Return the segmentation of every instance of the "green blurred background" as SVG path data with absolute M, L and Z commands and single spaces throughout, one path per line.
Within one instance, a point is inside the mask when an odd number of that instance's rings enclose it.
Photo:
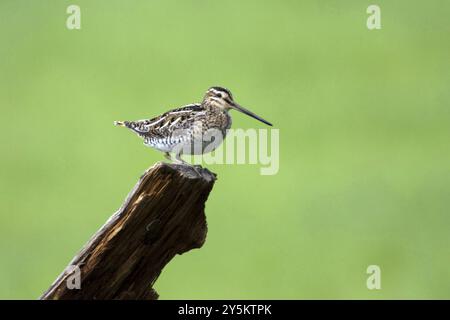
M 177 106 L 200 100 L 209 85 L 230 87 L 237 101 L 271 121 L 280 131 L 280 171 L 275 176 L 261 176 L 256 165 L 209 165 L 219 178 L 206 206 L 209 231 L 205 247 L 175 258 L 165 269 L 155 286 L 162 299 L 261 298 L 288 299 L 333 298 L 450 298 L 450 152 L 449 147 L 450 125 L 450 1 L 375 1 L 381 8 L 382 30 L 368 31 L 366 7 L 374 1 L 142 1 L 34 1 L 0 0 L 0 105 L 1 111 L 0 206 L 0 299 L 35 299 L 50 285 L 80 248 L 120 205 L 143 171 L 163 156 L 143 146 L 137 136 L 112 126 L 113 120 L 149 118 Z M 367 265 L 380 265 L 382 273 L 382 290 L 366 289 Z M 78 4 L 81 8 L 81 31 L 66 29 L 67 5 Z M 265 127 L 254 120 L 233 112 L 233 128 Z

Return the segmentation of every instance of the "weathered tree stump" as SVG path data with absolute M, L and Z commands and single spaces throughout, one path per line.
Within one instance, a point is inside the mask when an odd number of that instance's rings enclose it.
M 207 227 L 204 211 L 205 203 L 216 179 L 216 175 L 208 170 L 200 167 L 193 168 L 185 165 L 169 164 L 159 162 L 145 172 L 120 208 L 90 240 L 74 258 L 66 269 L 39 299 L 157 299 L 158 295 L 152 287 L 166 264 L 177 254 L 181 254 L 192 249 L 201 247 L 206 239 Z M 73 266 L 79 267 L 81 278 L 81 289 L 69 289 L 67 283 L 72 274 L 68 271 Z

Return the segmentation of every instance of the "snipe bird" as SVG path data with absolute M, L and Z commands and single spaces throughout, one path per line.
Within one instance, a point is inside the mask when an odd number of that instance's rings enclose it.
M 190 104 L 176 109 L 171 110 L 161 115 L 151 119 L 132 121 L 115 121 L 114 125 L 127 127 L 144 139 L 144 144 L 165 153 L 166 158 L 178 163 L 187 163 L 181 159 L 181 154 L 197 154 L 209 152 L 213 150 L 220 145 L 232 123 L 231 117 L 228 112 L 233 108 L 272 127 L 272 124 L 250 111 L 241 106 L 234 101 L 231 93 L 228 89 L 220 87 L 211 87 L 207 91 L 201 103 Z M 221 134 L 221 140 L 215 134 L 213 143 L 205 142 L 204 135 L 212 130 Z M 200 148 L 191 147 L 197 144 L 201 146 Z M 175 158 L 171 157 L 170 153 L 175 153 Z

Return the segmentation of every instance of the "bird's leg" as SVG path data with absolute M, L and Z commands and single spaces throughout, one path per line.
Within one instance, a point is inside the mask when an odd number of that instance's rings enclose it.
M 164 157 L 168 160 L 173 161 L 173 160 L 169 152 L 165 152 L 164 155 Z
M 188 165 L 190 166 L 190 164 L 182 159 L 181 157 L 182 153 L 182 150 L 181 150 L 177 152 L 176 151 L 175 158 L 174 162 L 179 164 Z
M 176 162 L 180 164 L 185 165 L 193 169 L 197 175 L 202 176 L 201 167 L 201 166 L 191 164 L 191 163 L 185 161 L 181 158 L 182 152 L 182 151 L 178 152 L 177 151 L 175 158 L 176 158 Z
M 181 156 L 182 153 L 181 152 L 177 152 L 175 155 L 175 158 L 173 158 L 169 152 L 165 152 L 164 155 L 165 158 L 173 162 L 173 163 L 186 165 L 190 165 L 190 164 L 182 159 Z
M 165 152 L 164 155 L 165 158 L 173 162 L 173 163 L 180 164 L 191 165 L 185 161 L 181 158 L 181 152 L 177 152 L 175 156 L 175 158 L 173 158 L 169 152 Z
M 200 171 L 201 167 L 199 169 L 199 166 L 193 165 L 185 161 L 181 158 L 182 153 L 181 151 L 175 153 L 175 159 L 173 158 L 172 157 L 169 152 L 165 152 L 164 154 L 165 158 L 173 162 L 173 163 L 187 166 L 193 169 L 198 175 L 202 176 L 202 172 Z

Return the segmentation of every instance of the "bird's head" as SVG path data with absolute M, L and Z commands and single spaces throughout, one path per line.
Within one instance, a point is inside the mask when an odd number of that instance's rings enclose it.
M 231 92 L 227 88 L 219 87 L 215 86 L 217 87 L 212 87 L 208 89 L 204 97 L 203 102 L 207 106 L 215 108 L 219 108 L 222 110 L 227 110 L 234 109 L 239 111 L 272 127 L 272 124 L 236 103 L 233 99 Z

